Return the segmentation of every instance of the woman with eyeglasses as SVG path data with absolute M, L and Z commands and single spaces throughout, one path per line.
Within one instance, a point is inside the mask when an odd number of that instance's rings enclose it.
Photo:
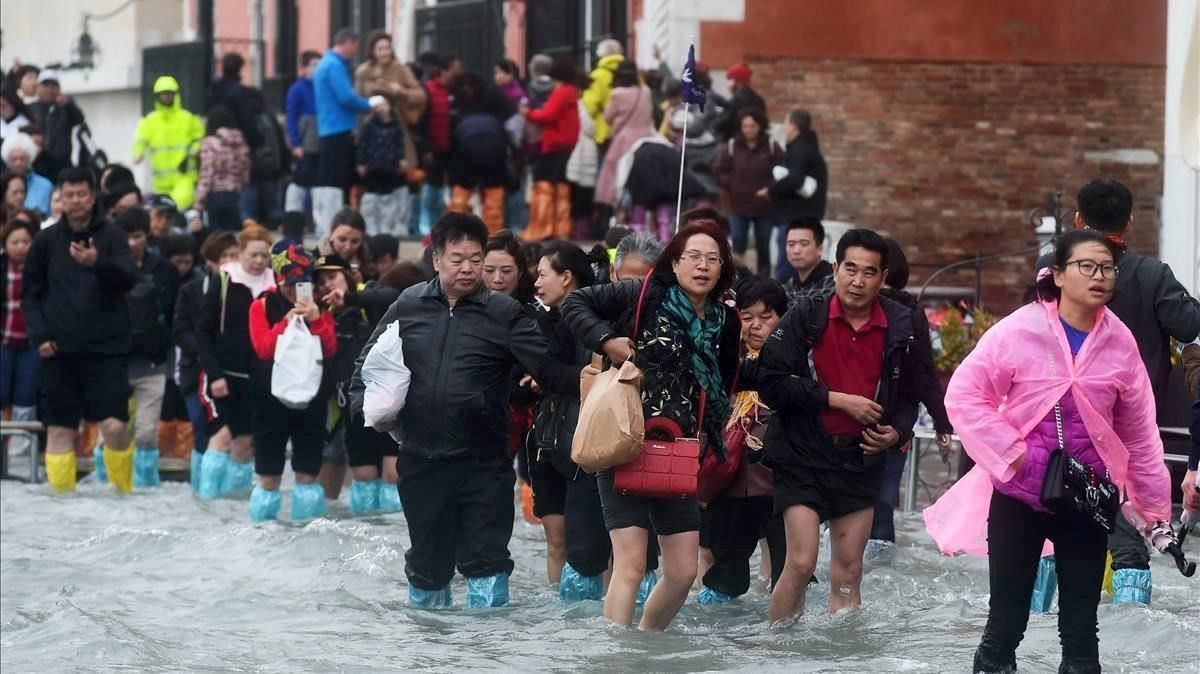
M 563 321 L 583 346 L 604 353 L 615 367 L 634 357 L 642 373 L 642 403 L 646 421 L 662 416 L 678 424 L 683 437 L 707 437 L 707 450 L 724 454 L 722 432 L 731 412 L 730 396 L 739 362 L 740 328 L 737 311 L 720 300 L 731 286 L 735 272 L 726 236 L 710 221 L 685 226 L 671 241 L 646 279 L 579 289 L 567 297 L 562 307 Z M 601 504 L 613 548 L 613 572 L 604 608 L 605 617 L 618 624 L 632 625 L 636 596 L 646 573 L 646 550 L 650 530 L 659 536 L 664 572 L 646 602 L 640 628 L 649 631 L 664 631 L 681 607 L 697 574 L 700 516 L 697 498 L 648 498 L 615 492 L 612 471 L 597 475 Z M 702 391 L 707 397 L 702 429 L 698 427 L 698 409 Z M 643 300 L 637 334 L 633 335 L 640 296 Z M 642 295 L 643 283 L 650 283 Z
M 1053 543 L 1059 573 L 1059 630 L 1063 653 L 1061 672 L 1099 672 L 1097 610 L 1105 568 L 1107 532 L 1087 514 L 1071 508 L 1049 509 L 1040 498 L 1051 455 L 1058 450 L 1113 482 L 1148 523 L 1170 520 L 1170 484 L 1157 427 L 1151 386 L 1131 332 L 1106 306 L 1113 292 L 1118 271 L 1115 246 L 1096 231 L 1082 230 L 1063 235 L 1056 246 L 1053 266 L 1040 272 L 1029 303 L 991 328 L 955 373 L 945 397 L 948 413 L 976 467 L 925 513 L 926 526 L 945 554 L 959 551 L 988 556 L 991 592 L 988 621 L 974 660 L 974 672 L 1016 672 L 1015 651 L 1025 632 L 1036 573 L 1047 540 Z

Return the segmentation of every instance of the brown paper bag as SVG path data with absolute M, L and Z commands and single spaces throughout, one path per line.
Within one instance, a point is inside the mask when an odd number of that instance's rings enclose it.
M 596 376 L 581 407 L 572 445 L 571 459 L 588 473 L 595 473 L 629 462 L 641 452 L 644 438 L 644 421 L 640 390 L 642 373 L 631 361 L 627 361 L 618 369 L 609 369 Z
M 581 402 L 586 400 L 595 380 L 595 375 L 585 375 L 581 374 L 580 389 L 580 398 Z M 590 364 L 597 369 L 603 368 L 603 358 L 597 354 L 593 354 Z

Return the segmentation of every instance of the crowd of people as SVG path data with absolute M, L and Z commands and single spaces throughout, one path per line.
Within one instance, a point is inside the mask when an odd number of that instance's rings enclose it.
M 1121 183 L 1097 179 L 1079 190 L 1077 231 L 1059 238 L 1026 304 L 987 333 L 956 373 L 943 400 L 924 308 L 904 291 L 910 273 L 902 244 L 866 228 L 846 231 L 826 262 L 825 199 L 828 177 L 809 113 L 796 109 L 785 117 L 786 150 L 769 139 L 768 117 L 744 64 L 729 69 L 734 95 L 703 111 L 687 106 L 666 67 L 641 72 L 611 39 L 598 45 L 596 71 L 583 76 L 566 57 L 534 56 L 526 83 L 511 60 L 498 64 L 490 81 L 452 59 L 425 54 L 415 66 L 398 62 L 385 32 L 366 38 L 368 59 L 352 70 L 359 37 L 339 30 L 328 53 L 306 52 L 281 125 L 256 91 L 240 84 L 241 57 L 226 55 L 203 122 L 183 107 L 175 79 L 154 82 L 155 110 L 138 124 L 134 160 L 150 159 L 153 195 L 145 201 L 130 169 L 59 154 L 58 129 L 83 115 L 58 89 L 53 71 L 16 69 L 4 88 L 3 403 L 17 420 L 41 420 L 47 428 L 45 471 L 54 492 L 75 490 L 80 422 L 99 424 L 93 475 L 124 493 L 160 484 L 157 421 L 187 419 L 193 430 L 190 479 L 199 499 L 244 498 L 254 523 L 278 519 L 285 464 L 292 463 L 291 521 L 320 518 L 348 481 L 351 514 L 404 512 L 410 539 L 405 558 L 410 605 L 449 606 L 456 571 L 466 578 L 468 608 L 507 605 L 517 492 L 545 533 L 546 575 L 563 601 L 602 600 L 608 620 L 653 631 L 667 629 L 697 582 L 701 605 L 725 603 L 745 594 L 758 573 L 768 578 L 771 623 L 786 624 L 802 613 L 809 583 L 827 587 L 830 613 L 860 605 L 864 556 L 892 548 L 898 485 L 922 404 L 946 452 L 956 430 L 977 467 L 926 514 L 940 549 L 990 555 L 992 595 L 988 623 L 974 670 L 1013 672 L 1045 540 L 1059 553 L 1063 672 L 1099 672 L 1096 619 L 1107 549 L 1113 548 L 1116 600 L 1150 602 L 1147 545 L 1171 519 L 1170 484 L 1154 417 L 1170 366 L 1168 337 L 1189 344 L 1200 334 L 1200 308 L 1162 263 L 1125 251 L 1133 197 Z M 629 361 L 637 365 L 646 437 L 698 439 L 702 461 L 736 462 L 716 493 L 662 496 L 631 485 L 627 466 L 588 473 L 573 458 L 583 382 Z M 1116 485 L 1142 526 L 1118 525 L 1112 542 L 1087 514 L 1047 506 L 1039 492 L 1057 452 Z M 366 424 L 363 402 L 379 383 L 367 363 L 385 339 L 404 366 L 404 397 L 391 420 Z M 1200 510 L 1194 450 L 1183 485 L 1185 508 Z M 428 237 L 421 259 L 400 260 L 399 235 Z M 827 572 L 816 567 L 823 523 L 832 554 Z M 675 221 L 681 151 L 685 146 L 684 211 Z M 743 256 L 753 235 L 757 252 L 752 270 Z M 587 250 L 571 239 L 604 241 Z M 782 253 L 772 266 L 771 237 Z

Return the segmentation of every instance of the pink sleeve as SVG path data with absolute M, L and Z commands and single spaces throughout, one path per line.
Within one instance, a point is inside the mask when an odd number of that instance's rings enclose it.
M 1114 407 L 1113 427 L 1130 454 L 1126 477 L 1126 489 L 1131 502 L 1148 522 L 1171 520 L 1171 479 L 1165 463 L 1163 446 L 1156 420 L 1156 407 L 1149 378 L 1140 358 L 1136 357 L 1136 343 L 1129 337 L 1129 348 L 1135 356 L 1128 361 L 1132 365 L 1123 379 L 1129 385 L 1121 391 Z
M 1002 325 L 997 325 L 985 334 L 977 346 L 956 370 L 947 389 L 945 401 L 949 417 L 967 452 L 976 463 L 997 479 L 1006 482 L 1016 474 L 1011 464 L 1026 452 L 1026 443 L 1019 430 L 1011 425 L 1000 412 L 999 408 L 1012 383 L 1012 367 L 1003 361 L 1003 354 L 1008 346 L 1000 340 L 1005 331 Z

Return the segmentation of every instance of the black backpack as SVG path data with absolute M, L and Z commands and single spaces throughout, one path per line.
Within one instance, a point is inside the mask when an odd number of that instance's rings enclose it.
M 279 135 L 276 130 L 277 123 L 268 112 L 260 112 L 255 117 L 255 124 L 259 135 L 263 140 L 262 144 L 251 150 L 251 168 L 252 180 L 270 180 L 279 176 L 283 169 L 285 149 L 279 144 Z
M 170 334 L 165 321 L 165 315 L 161 300 L 162 293 L 159 289 L 152 274 L 139 273 L 138 280 L 126 296 L 130 320 L 133 353 L 149 357 L 154 363 L 165 361 L 170 343 Z

